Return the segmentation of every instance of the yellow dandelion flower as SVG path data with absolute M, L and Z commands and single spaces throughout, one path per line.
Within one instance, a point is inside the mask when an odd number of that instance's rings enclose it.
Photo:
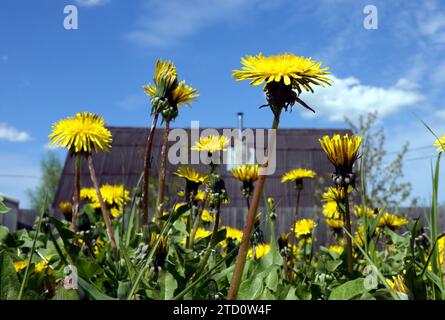
M 398 275 L 396 276 L 392 276 L 392 280 L 387 278 L 386 280 L 390 287 L 397 292 L 399 292 L 407 294 L 409 293 L 409 290 L 407 286 L 405 285 L 403 276 L 402 275 Z
M 271 249 L 270 244 L 260 244 L 252 248 L 250 248 L 248 252 L 248 257 L 253 258 L 251 257 L 255 256 L 255 259 L 259 260 L 260 259 L 264 256 L 269 253 L 270 249 Z
M 358 157 L 358 151 L 360 147 L 362 141 L 362 137 L 352 135 L 350 138 L 347 133 L 342 137 L 338 134 L 334 134 L 332 138 L 325 136 L 319 140 L 323 150 L 326 154 L 329 160 L 340 173 L 352 173 L 352 167 L 354 163 Z
M 193 200 L 198 201 L 204 201 L 205 196 L 206 192 L 200 189 L 199 189 L 193 199 Z M 186 197 L 185 192 L 186 191 L 182 190 L 177 193 L 177 194 L 180 198 L 181 197 L 185 198 Z
M 96 190 L 93 188 L 82 188 L 80 191 L 80 198 L 90 204 L 92 208 L 96 209 L 100 208 L 100 205 L 99 200 L 97 196 Z
M 109 209 L 109 214 L 114 218 L 116 218 L 122 214 L 122 210 L 119 208 L 113 207 Z
M 258 164 L 244 164 L 231 169 L 231 171 L 234 177 L 240 181 L 244 183 L 252 183 L 257 180 L 258 176 L 258 171 L 259 167 Z
M 243 233 L 241 230 L 227 226 L 225 227 L 226 231 L 226 238 L 230 238 L 236 240 L 240 242 L 242 241 Z
M 185 81 L 181 81 L 177 86 L 171 93 L 170 102 L 173 106 L 180 106 L 184 104 L 188 105 L 200 95 L 197 94 L 197 90 L 186 84 L 185 85 Z M 156 87 L 150 84 L 144 87 L 145 93 L 151 97 L 156 97 Z
M 108 206 L 120 208 L 120 207 L 125 206 L 126 202 L 130 200 L 129 191 L 125 189 L 124 185 L 113 185 L 105 184 L 100 187 L 100 192 L 102 196 L 104 201 Z
M 380 217 L 378 225 L 379 227 L 383 227 L 385 226 L 391 229 L 396 229 L 401 227 L 407 224 L 408 220 L 402 217 L 399 217 L 395 215 L 387 213 L 386 213 Z
M 46 261 L 42 261 L 38 263 L 35 266 L 35 271 L 39 273 L 43 271 L 48 267 L 48 263 Z
M 307 91 L 313 92 L 311 85 L 318 85 L 322 86 L 326 84 L 330 85 L 331 80 L 326 76 L 330 74 L 327 67 L 321 69 L 321 62 L 317 62 L 309 58 L 298 56 L 289 53 L 267 56 L 263 56 L 261 53 L 256 56 L 247 55 L 246 58 L 242 58 L 241 62 L 243 66 L 241 70 L 234 70 L 233 76 L 237 81 L 250 80 L 250 84 L 256 86 L 261 84 L 266 81 L 267 83 L 276 82 L 281 82 L 285 85 L 301 92 L 301 88 Z
M 196 240 L 205 238 L 211 235 L 212 233 L 212 232 L 202 228 L 198 228 L 195 234 L 194 238 L 195 242 Z M 186 243 L 186 237 L 179 242 L 183 245 L 187 244 Z
M 363 225 L 359 225 L 357 229 L 354 233 L 354 239 L 360 247 L 363 247 L 366 234 L 366 231 L 364 226 Z
M 445 236 L 441 236 L 437 241 L 438 250 L 439 260 L 439 264 L 442 266 L 444 266 L 445 242 Z
M 73 213 L 72 212 L 72 206 L 71 202 L 65 201 L 61 201 L 58 206 L 61 213 L 65 215 Z
M 193 88 L 190 86 L 186 85 L 184 81 L 181 81 L 175 89 L 173 90 L 171 100 L 172 104 L 178 106 L 185 104 L 190 104 L 190 102 L 194 100 L 198 97 L 197 90 Z
M 102 249 L 103 249 L 105 244 L 103 240 L 101 238 L 97 238 L 95 242 L 95 244 L 93 248 L 95 256 L 96 255 L 98 255 Z
M 170 61 L 164 61 L 160 59 L 156 62 L 154 78 L 153 79 L 155 85 L 154 86 L 150 84 L 144 86 L 144 90 L 147 95 L 154 97 L 166 97 L 169 93 L 176 88 L 177 84 L 177 71 L 175 65 Z
M 332 245 L 328 247 L 328 250 L 332 252 L 337 253 L 339 255 L 341 255 L 344 250 L 344 247 L 340 245 Z
M 441 135 L 439 139 L 438 139 L 434 142 L 434 146 L 435 146 L 439 147 L 437 149 L 438 152 L 443 152 L 445 149 L 445 135 Z
M 328 201 L 323 205 L 322 210 L 323 215 L 331 219 L 340 219 L 341 215 L 338 205 L 336 201 Z
M 344 189 L 345 188 L 329 187 L 327 191 L 322 195 L 322 201 L 327 202 L 333 201 L 338 203 L 344 201 L 346 197 Z M 348 186 L 348 194 L 352 192 L 353 190 L 352 186 Z
M 164 61 L 160 59 L 159 58 L 156 63 L 154 79 L 153 78 L 155 85 L 159 85 L 161 81 L 165 78 L 168 78 L 170 83 L 172 83 L 176 80 L 177 74 L 176 68 L 173 63 L 174 62 L 168 61 Z
M 205 182 L 208 177 L 207 175 L 199 173 L 195 169 L 188 166 L 180 166 L 174 174 L 178 176 L 179 177 L 186 179 L 188 181 L 193 182 L 199 184 Z
M 195 240 L 200 238 L 204 238 L 209 236 L 213 233 L 210 231 L 202 228 L 198 228 L 196 233 L 195 236 Z
M 145 94 L 151 97 L 155 97 L 156 93 L 156 87 L 154 85 L 150 84 L 147 85 L 143 87 Z
M 325 221 L 327 225 L 335 231 L 341 231 L 344 225 L 344 222 L 342 220 L 336 219 L 326 219 Z
M 366 215 L 368 217 L 374 217 L 375 215 L 375 214 L 374 210 L 368 207 L 364 207 L 357 205 L 355 207 L 354 205 L 354 210 L 353 212 L 355 216 L 359 218 Z
M 224 151 L 227 146 L 230 142 L 230 141 L 227 137 L 223 136 L 209 136 L 205 137 L 201 137 L 199 141 L 192 147 L 192 150 L 201 151 L 206 151 L 210 153 L 213 153 L 219 151 Z
M 209 223 L 213 223 L 215 221 L 215 217 L 207 210 L 205 208 L 202 212 L 201 216 L 201 220 L 204 222 Z
M 28 263 L 28 261 L 17 261 L 19 262 L 15 262 L 14 265 L 15 271 L 18 272 L 27 267 Z
M 306 169 L 297 168 L 289 171 L 285 173 L 282 177 L 281 182 L 284 183 L 289 181 L 293 181 L 298 180 L 305 178 L 314 178 L 316 177 L 316 173 L 314 171 Z
M 110 131 L 105 127 L 103 118 L 96 114 L 85 112 L 78 113 L 73 117 L 69 117 L 54 124 L 52 132 L 49 136 L 51 140 L 51 145 L 67 148 L 71 153 L 83 153 L 90 154 L 93 150 L 97 152 L 100 150 L 106 152 L 111 148 L 112 137 Z
M 207 193 L 204 191 L 199 189 L 197 193 L 194 198 L 195 198 L 196 201 L 204 201 L 207 196 Z
M 310 219 L 299 219 L 301 220 L 297 220 L 293 228 L 293 230 L 295 233 L 297 237 L 310 237 L 313 229 L 317 226 L 317 225 L 314 220 Z
M 227 226 L 226 226 L 222 228 L 225 229 L 226 229 L 226 237 L 225 241 L 220 242 L 219 244 L 222 248 L 226 248 L 228 246 L 228 242 L 231 241 L 236 241 L 240 242 L 242 241 L 243 233 L 241 230 Z

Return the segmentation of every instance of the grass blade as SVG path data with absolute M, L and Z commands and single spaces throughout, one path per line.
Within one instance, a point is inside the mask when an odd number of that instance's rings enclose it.
M 43 216 L 46 209 L 47 203 L 47 197 L 46 195 L 44 202 L 44 204 L 40 211 L 39 217 L 39 221 L 37 229 L 35 234 L 34 237 L 32 246 L 28 263 L 26 268 L 24 277 L 22 281 L 18 297 L 18 301 L 22 299 L 23 292 L 28 280 L 30 268 L 36 245 L 37 239 L 39 235 L 43 220 Z

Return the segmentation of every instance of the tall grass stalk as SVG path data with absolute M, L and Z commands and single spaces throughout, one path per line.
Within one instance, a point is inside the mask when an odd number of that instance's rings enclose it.
M 349 185 L 347 184 L 346 184 L 342 187 L 344 188 L 345 197 L 345 201 L 344 220 L 345 228 L 351 235 L 352 231 L 351 227 L 350 210 L 349 200 L 348 189 Z M 350 237 L 346 235 L 345 239 L 346 241 L 347 257 L 347 269 L 349 274 L 352 274 L 353 270 L 353 261 L 352 242 Z
M 433 190 L 430 218 L 430 232 L 431 242 L 433 243 L 437 241 L 438 235 L 437 224 L 438 226 L 438 202 L 439 180 L 440 160 L 442 152 L 439 153 L 436 159 L 436 164 L 434 172 L 432 168 L 432 192 Z M 439 264 L 438 250 L 436 246 L 431 246 L 432 257 L 431 255 L 433 273 L 440 279 L 442 279 L 442 271 Z M 440 143 L 442 148 L 445 148 L 437 134 L 421 119 L 416 114 L 416 116 L 421 122 L 432 134 Z M 433 295 L 435 300 L 435 290 L 433 285 Z
M 164 209 L 165 193 L 165 188 L 167 173 L 167 165 L 168 143 L 168 137 L 170 129 L 170 120 L 165 120 L 165 127 L 163 135 L 163 142 L 161 152 L 160 167 L 159 178 L 158 203 L 157 201 L 158 209 L 158 217 L 161 218 L 163 214 Z
M 115 255 L 117 254 L 117 248 L 114 236 L 114 234 L 110 219 L 105 203 L 101 194 L 94 167 L 92 156 L 88 154 L 87 158 L 90 175 L 91 179 L 97 195 L 101 208 L 102 214 L 106 227 L 108 237 L 110 244 L 112 250 Z
M 235 300 L 239 289 L 248 251 L 250 239 L 255 220 L 256 215 L 266 179 L 266 175 L 260 174 L 257 181 L 254 192 L 251 205 L 248 211 L 248 213 L 243 231 L 242 242 L 238 254 L 235 265 L 234 273 L 233 273 L 227 297 L 228 300 Z M 272 129 L 277 131 L 279 124 L 279 114 L 275 114 Z M 270 156 L 269 152 L 274 150 L 275 146 L 273 145 L 267 149 L 267 157 Z M 267 168 L 268 164 L 267 158 L 263 166 Z
M 145 153 L 144 160 L 143 190 L 142 195 L 143 196 L 142 200 L 142 204 L 141 221 L 142 225 L 148 225 L 149 221 L 148 212 L 149 204 L 148 206 L 149 201 L 148 197 L 149 191 L 149 183 L 151 164 L 151 159 L 153 142 L 157 124 L 159 113 L 155 112 L 153 116 L 153 119 L 150 131 L 147 140 Z
M 434 171 L 432 173 L 432 181 L 433 183 L 432 188 L 433 192 L 432 196 L 431 217 L 431 242 L 435 244 L 437 240 L 438 236 L 438 202 L 439 180 L 439 174 L 441 153 L 439 153 L 437 157 Z M 431 249 L 432 255 L 431 259 L 432 261 L 432 269 L 435 274 L 441 279 L 441 269 L 439 266 L 439 262 L 438 249 L 436 245 L 432 245 Z
M 77 230 L 77 221 L 80 202 L 80 185 L 81 163 L 81 155 L 76 154 L 75 157 L 76 157 L 75 162 L 75 169 L 74 182 L 73 203 L 72 214 L 71 223 L 70 227 L 71 231 L 76 232 Z

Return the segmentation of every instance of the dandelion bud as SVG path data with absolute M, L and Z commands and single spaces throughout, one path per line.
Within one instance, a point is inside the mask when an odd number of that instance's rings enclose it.
M 335 181 L 336 185 L 340 186 L 342 185 L 342 181 L 343 181 L 342 177 L 339 176 L 335 178 Z

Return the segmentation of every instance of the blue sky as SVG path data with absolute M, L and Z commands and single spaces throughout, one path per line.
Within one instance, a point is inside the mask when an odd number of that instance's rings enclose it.
M 156 58 L 172 59 L 177 66 L 180 77 L 198 89 L 201 96 L 191 109 L 183 109 L 175 125 L 181 127 L 189 125 L 191 120 L 200 120 L 201 127 L 231 127 L 236 125 L 236 112 L 245 112 L 245 127 L 269 127 L 271 118 L 269 110 L 256 108 L 265 102 L 260 88 L 251 87 L 246 83 L 235 83 L 230 72 L 240 66 L 240 58 L 246 54 L 291 52 L 321 60 L 331 68 L 335 84 L 329 88 L 319 88 L 314 95 L 302 96 L 318 111 L 315 116 L 297 108 L 293 113 L 283 115 L 281 127 L 345 127 L 343 116 L 356 117 L 369 111 L 378 110 L 387 135 L 386 149 L 396 152 L 405 141 L 409 141 L 413 150 L 408 153 L 405 168 L 406 179 L 414 184 L 413 195 L 421 197 L 427 203 L 431 192 L 430 165 L 436 149 L 430 146 L 434 139 L 413 114 L 419 114 L 437 133 L 444 133 L 445 105 L 443 101 L 445 78 L 445 5 L 439 0 L 408 1 L 396 0 L 365 1 L 357 0 L 274 1 L 246 0 L 169 0 L 165 1 L 137 0 L 41 0 L 37 1 L 1 0 L 0 9 L 0 192 L 19 199 L 23 207 L 29 204 L 24 191 L 38 182 L 40 158 L 47 152 L 47 138 L 53 122 L 83 110 L 101 113 L 111 126 L 147 126 L 149 122 L 149 102 L 140 88 L 151 80 Z M 64 7 L 71 4 L 78 6 L 79 30 L 64 30 Z M 368 30 L 363 27 L 364 6 L 374 4 L 378 10 L 378 30 Z M 6 175 L 19 175 L 25 177 L 11 178 Z M 63 160 L 66 153 L 57 151 Z

